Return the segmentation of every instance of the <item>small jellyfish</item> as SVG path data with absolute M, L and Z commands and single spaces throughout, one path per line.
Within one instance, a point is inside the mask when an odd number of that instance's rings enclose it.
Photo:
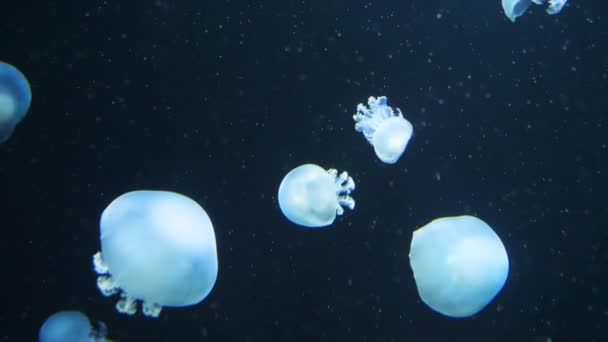
M 560 12 L 565 5 L 568 0 L 502 0 L 502 6 L 506 16 L 513 22 L 517 19 L 516 18 L 524 14 L 525 12 L 532 3 L 539 5 L 548 4 L 546 11 L 548 14 L 552 15 Z
M 283 179 L 279 187 L 278 200 L 281 211 L 293 223 L 307 227 L 323 227 L 332 224 L 336 216 L 344 213 L 343 206 L 353 210 L 356 202 L 348 195 L 355 189 L 355 183 L 347 172 L 342 172 L 338 177 L 337 170 L 333 169 L 325 170 L 319 166 L 312 164 L 304 164 L 290 171 Z
M 7 141 L 12 134 L 15 128 L 24 118 L 29 108 L 31 101 L 31 91 L 29 83 L 23 74 L 13 66 L 9 64 L 0 61 L 0 143 Z
M 101 321 L 99 324 L 99 330 L 93 329 L 89 320 L 86 315 L 78 311 L 60 311 L 50 316 L 42 325 L 39 331 L 39 342 L 105 342 L 110 340 L 106 338 L 107 330 L 105 326 Z
M 383 163 L 394 164 L 399 159 L 405 150 L 413 134 L 413 127 L 411 123 L 404 118 L 399 108 L 394 109 L 387 105 L 387 98 L 384 96 L 376 98 L 369 96 L 368 103 L 369 108 L 362 104 L 358 104 L 356 114 L 352 117 L 356 123 L 354 128 L 358 132 L 362 132 L 367 140 L 372 145 L 377 156 Z
M 509 262 L 506 250 L 499 237 L 484 221 L 472 216 L 459 216 L 436 219 L 414 232 L 410 252 L 410 261 L 419 295 L 423 302 L 437 312 L 450 317 L 468 317 L 479 312 L 500 292 L 508 276 Z
M 96 281 L 99 289 L 106 297 L 120 292 L 121 298 L 116 305 L 117 312 L 133 315 L 136 311 L 136 301 L 141 299 L 143 314 L 150 317 L 158 317 L 163 306 L 176 307 L 195 305 L 207 297 L 215 283 L 218 271 L 218 265 L 215 234 L 212 223 L 203 208 L 190 198 L 173 192 L 161 191 L 142 191 L 129 192 L 120 196 L 110 203 L 101 215 L 100 228 L 101 252 L 96 253 L 93 258 L 95 271 L 100 275 Z

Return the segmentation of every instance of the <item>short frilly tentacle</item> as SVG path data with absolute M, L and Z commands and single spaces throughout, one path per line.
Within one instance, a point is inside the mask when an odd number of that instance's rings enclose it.
M 330 169 L 326 171 L 335 179 L 336 193 L 338 197 L 338 206 L 336 209 L 336 213 L 338 216 L 344 213 L 343 207 L 353 210 L 355 206 L 355 202 L 353 198 L 348 195 L 355 189 L 355 185 L 354 180 L 350 177 L 346 171 L 342 172 L 338 177 L 337 169 Z
M 112 341 L 105 338 L 108 334 L 108 330 L 107 325 L 103 322 L 99 321 L 97 325 L 97 330 L 93 329 L 91 331 L 89 334 L 90 341 L 93 342 L 103 342 Z
M 159 317 L 160 313 L 161 313 L 162 307 L 160 304 L 148 302 L 149 301 L 143 301 L 142 306 L 142 310 L 143 314 L 147 316 L 156 318 Z
M 110 296 L 115 294 L 120 291 L 120 286 L 109 274 L 109 267 L 105 263 L 100 252 L 98 252 L 93 256 L 93 260 L 94 268 L 95 272 L 100 275 L 97 279 L 97 286 L 101 293 L 105 296 Z
M 97 274 L 108 274 L 109 272 L 109 268 L 105 263 L 102 257 L 101 252 L 97 252 L 93 257 L 93 259 L 94 269 Z
M 557 13 L 560 12 L 565 5 L 567 1 L 568 0 L 530 0 L 534 3 L 538 5 L 548 4 L 546 11 L 548 14 L 552 15 Z
M 116 308 L 118 312 L 123 313 L 128 315 L 132 315 L 136 313 L 137 309 L 136 302 L 137 299 L 128 295 L 127 293 L 123 292 L 121 294 L 121 298 L 116 304 Z
M 110 276 L 102 275 L 97 278 L 97 286 L 101 293 L 105 296 L 111 296 L 119 292 L 120 291 L 120 287 L 118 283 Z
M 117 311 L 128 315 L 134 315 L 137 311 L 137 299 L 128 295 L 120 286 L 120 285 L 110 274 L 110 270 L 108 266 L 104 261 L 101 252 L 97 252 L 93 257 L 94 271 L 99 274 L 97 281 L 97 287 L 104 296 L 110 296 L 120 292 L 121 299 L 116 304 Z M 148 316 L 157 318 L 161 310 L 161 306 L 157 304 L 149 304 L 145 302 L 143 304 L 143 313 Z
M 555 14 L 561 11 L 562 9 L 565 5 L 567 1 L 568 0 L 549 0 L 549 5 L 546 10 L 547 13 L 551 15 Z
M 355 126 L 355 131 L 362 132 L 369 143 L 373 143 L 373 135 L 377 128 L 383 121 L 392 117 L 402 117 L 402 113 L 398 108 L 395 110 L 387 105 L 387 100 L 386 96 L 383 96 L 376 98 L 372 96 L 368 98 L 368 107 L 360 103 L 357 107 L 357 113 L 352 117 L 356 123 Z

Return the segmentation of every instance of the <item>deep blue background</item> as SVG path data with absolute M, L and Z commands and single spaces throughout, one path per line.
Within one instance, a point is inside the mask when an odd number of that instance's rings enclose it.
M 0 6 L 0 59 L 18 67 L 32 81 L 33 101 L 29 115 L 0 150 L 0 258 L 3 271 L 0 341 L 34 341 L 40 324 L 55 310 L 78 309 L 108 324 L 112 336 L 124 341 L 482 341 L 525 341 L 534 336 L 553 336 L 554 341 L 607 341 L 608 183 L 608 4 L 600 0 L 573 0 L 558 16 L 548 16 L 537 6 L 513 24 L 504 16 L 499 0 L 279 1 L 22 1 L 4 1 Z M 196 307 L 164 310 L 159 320 L 118 315 L 113 309 L 117 298 L 103 298 L 97 290 L 90 260 L 99 247 L 97 222 L 102 209 L 119 194 L 136 189 L 161 189 L 181 192 L 198 201 L 208 212 L 216 228 L 220 267 L 219 278 L 210 296 Z M 418 298 L 407 256 L 412 231 L 436 217 L 471 213 L 487 221 L 502 238 L 511 258 L 511 272 L 503 292 L 483 311 L 472 319 L 448 319 L 429 310 Z M 277 209 L 276 192 L 283 176 L 292 168 L 308 162 L 349 171 L 357 183 L 357 207 L 324 230 L 306 230 L 290 224 Z M 380 163 L 352 121 L 355 106 L 371 95 L 386 95 L 414 125 L 415 135 L 400 162 L 392 166 Z

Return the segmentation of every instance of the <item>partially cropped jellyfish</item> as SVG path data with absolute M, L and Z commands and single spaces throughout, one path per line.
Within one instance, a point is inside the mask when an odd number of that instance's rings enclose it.
M 517 19 L 516 18 L 524 14 L 525 12 L 531 4 L 544 5 L 542 4 L 548 3 L 546 11 L 548 14 L 552 15 L 560 12 L 565 5 L 568 0 L 502 0 L 502 6 L 506 16 L 513 22 Z
M 423 302 L 437 312 L 450 317 L 468 317 L 479 312 L 499 293 L 506 281 L 509 269 L 509 260 L 504 246 L 497 234 L 484 221 L 472 216 L 456 216 L 436 219 L 414 232 L 410 252 L 410 261 L 419 295 Z
M 79 311 L 60 311 L 50 316 L 42 325 L 39 331 L 39 342 L 105 342 L 110 340 L 106 339 L 107 329 L 104 323 L 99 322 L 98 330 L 94 329 L 86 315 Z
M 413 127 L 411 123 L 404 118 L 399 108 L 394 109 L 387 105 L 387 98 L 384 96 L 376 98 L 369 96 L 368 103 L 369 108 L 362 104 L 358 104 L 357 108 L 357 112 L 353 117 L 355 123 L 355 131 L 363 133 L 368 142 L 372 145 L 377 156 L 382 162 L 390 164 L 395 164 L 404 152 L 413 134 Z
M 355 188 L 355 183 L 346 171 L 339 175 L 335 169 L 326 170 L 319 166 L 312 164 L 304 164 L 290 171 L 283 179 L 279 187 L 278 200 L 281 211 L 293 223 L 306 227 L 324 227 L 332 224 L 337 215 L 342 215 L 344 211 L 343 206 L 353 210 L 356 202 L 349 195 Z
M 30 106 L 31 100 L 31 91 L 29 83 L 23 74 L 13 66 L 9 64 L 0 61 L 0 143 L 4 142 L 10 138 L 17 124 L 21 122 L 25 116 Z
M 212 223 L 203 208 L 190 198 L 173 192 L 144 190 L 129 192 L 120 196 L 110 203 L 101 215 L 100 224 L 101 251 L 94 255 L 94 269 L 100 275 L 96 281 L 99 289 L 106 297 L 120 292 L 121 298 L 116 305 L 117 312 L 131 315 L 136 312 L 136 301 L 141 299 L 143 315 L 154 317 L 158 317 L 163 307 L 180 307 L 194 305 L 202 301 L 209 294 L 215 283 L 218 271 L 218 265 L 215 234 Z

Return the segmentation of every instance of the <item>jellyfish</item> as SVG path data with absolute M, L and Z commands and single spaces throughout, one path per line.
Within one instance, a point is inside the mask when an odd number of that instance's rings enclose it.
M 532 3 L 539 5 L 548 4 L 546 11 L 548 14 L 552 15 L 560 12 L 565 5 L 568 0 L 502 0 L 502 6 L 506 16 L 513 22 L 517 19 L 516 18 L 524 14 L 524 13 Z
M 353 210 L 356 202 L 349 195 L 355 188 L 355 183 L 345 170 L 339 176 L 336 169 L 325 170 L 320 166 L 312 164 L 304 164 L 290 171 L 283 179 L 279 187 L 278 198 L 280 208 L 285 217 L 294 223 L 305 227 L 314 228 L 327 226 L 332 224 L 337 215 L 342 215 L 344 211 L 343 206 Z
M 39 342 L 105 342 L 110 340 L 106 339 L 107 329 L 104 323 L 100 322 L 98 330 L 93 329 L 89 320 L 86 315 L 79 311 L 60 311 L 50 316 L 42 325 L 39 331 Z
M 456 216 L 436 219 L 413 233 L 410 254 L 410 262 L 419 295 L 422 301 L 433 310 L 450 317 L 468 317 L 479 312 L 500 292 L 508 276 L 509 262 L 506 250 L 500 239 L 490 226 L 483 221 L 473 216 Z
M 383 163 L 394 164 L 399 159 L 405 150 L 413 133 L 413 127 L 411 123 L 404 118 L 399 108 L 394 109 L 387 105 L 387 98 L 384 96 L 376 98 L 369 96 L 368 103 L 369 108 L 362 104 L 358 104 L 357 108 L 357 112 L 353 117 L 355 123 L 355 131 L 363 133 L 368 142 L 372 145 L 377 156 Z
M 12 134 L 17 124 L 21 122 L 25 116 L 29 108 L 31 101 L 31 91 L 29 83 L 23 74 L 13 66 L 9 64 L 0 61 L 0 143 L 7 141 Z
M 142 301 L 143 314 L 150 317 L 159 317 L 162 307 L 183 307 L 197 304 L 207 297 L 215 283 L 218 271 L 218 265 L 215 234 L 212 223 L 204 209 L 191 199 L 183 195 L 172 192 L 140 190 L 123 194 L 110 203 L 101 215 L 100 224 L 101 251 L 95 254 L 93 258 L 94 269 L 98 273 L 97 286 L 103 295 L 108 296 L 119 293 L 121 298 L 116 305 L 117 312 L 132 315 L 137 311 L 137 300 Z

